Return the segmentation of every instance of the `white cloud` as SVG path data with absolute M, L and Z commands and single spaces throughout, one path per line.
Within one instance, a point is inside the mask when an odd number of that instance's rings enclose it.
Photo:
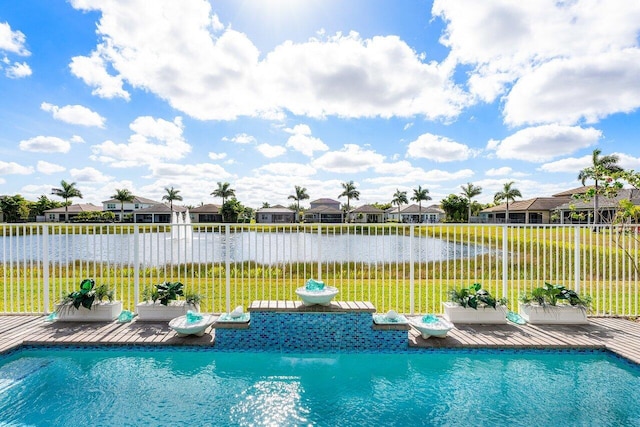
M 634 157 L 624 153 L 613 153 L 618 156 L 619 160 L 619 165 L 625 169 L 631 169 L 636 170 L 640 169 L 640 157 Z
M 623 0 L 577 0 L 567 1 L 545 0 L 516 2 L 508 0 L 435 0 L 432 13 L 445 21 L 446 27 L 441 42 L 452 50 L 447 60 L 471 67 L 468 83 L 471 93 L 487 103 L 506 93 L 505 114 L 506 121 L 512 124 L 559 123 L 572 124 L 581 118 L 591 122 L 615 112 L 628 112 L 638 107 L 638 81 L 632 77 L 638 74 L 638 33 L 640 29 L 640 3 Z
M 447 182 L 467 179 L 474 175 L 473 171 L 469 169 L 465 169 L 453 172 L 434 169 L 427 171 L 414 167 L 404 174 L 392 176 L 377 176 L 373 178 L 365 179 L 365 182 L 382 185 L 392 186 L 413 184 L 418 185 L 426 185 L 423 183 L 442 182 Z
M 61 107 L 44 102 L 41 105 L 41 110 L 52 113 L 54 119 L 62 121 L 67 123 L 85 126 L 94 126 L 104 128 L 104 124 L 106 119 L 88 108 L 80 105 L 69 105 Z
M 452 70 L 450 66 L 427 61 L 396 35 L 363 38 L 355 33 L 310 39 L 305 42 L 284 42 L 269 52 L 261 53 L 247 35 L 228 27 L 224 31 L 207 0 L 156 0 L 152 9 L 146 0 L 132 0 L 125 3 L 97 0 L 76 0 L 71 2 L 76 9 L 101 11 L 102 15 L 97 27 L 100 42 L 89 56 L 73 57 L 71 65 L 72 72 L 94 88 L 97 95 L 106 97 L 129 96 L 122 86 L 124 82 L 136 88 L 151 92 L 166 100 L 175 108 L 200 120 L 232 120 L 240 116 L 257 116 L 279 120 L 285 110 L 299 116 L 382 117 L 421 115 L 431 119 L 448 119 L 456 116 L 469 102 L 468 96 L 451 81 Z
M 28 175 L 33 173 L 33 168 L 29 166 L 23 166 L 17 163 L 13 162 L 5 162 L 0 160 L 0 175 L 15 174 Z
M 285 128 L 285 132 L 292 134 L 288 139 L 285 145 L 309 157 L 312 157 L 315 151 L 326 151 L 330 148 L 321 140 L 311 135 L 311 130 L 307 124 L 299 124 L 291 128 Z
M 579 158 L 575 158 L 571 157 L 543 164 L 538 168 L 539 171 L 546 172 L 550 172 L 575 173 L 576 177 L 578 175 L 579 171 L 587 167 L 591 164 L 592 160 L 592 155 L 586 155 Z
M 86 167 L 81 169 L 73 168 L 69 171 L 74 181 L 83 182 L 106 182 L 113 178 L 104 174 L 93 167 Z
M 575 58 L 554 60 L 542 65 L 519 80 L 513 87 L 507 98 L 504 110 L 506 123 L 513 125 L 556 122 L 570 124 L 583 120 L 591 124 L 613 113 L 635 111 L 640 105 L 640 49 L 635 48 L 620 51 Z
M 87 85 L 95 88 L 91 93 L 102 98 L 112 99 L 113 98 L 122 98 L 126 100 L 130 100 L 130 95 L 123 87 L 123 80 L 121 76 L 115 76 L 111 75 L 107 72 L 104 58 L 101 54 L 105 49 L 99 46 L 98 51 L 93 51 L 90 57 L 80 56 L 73 57 L 69 66 L 73 74 L 84 81 Z
M 268 158 L 273 158 L 278 157 L 286 153 L 286 148 L 281 146 L 276 145 L 272 145 L 265 143 L 259 144 L 256 148 L 262 155 Z
M 211 160 L 221 160 L 227 157 L 227 153 L 220 153 L 210 152 L 209 151 L 208 156 Z
M 438 162 L 460 161 L 465 160 L 475 155 L 474 151 L 465 145 L 454 141 L 449 138 L 429 133 L 421 134 L 416 140 L 409 143 L 406 156 L 416 158 L 424 158 Z
M 315 168 L 305 164 L 285 162 L 281 162 L 277 163 L 266 164 L 257 169 L 257 172 L 262 173 L 267 173 L 276 175 L 280 175 L 292 177 L 306 177 L 315 175 L 317 171 Z
M 85 142 L 83 138 L 81 136 L 75 135 L 70 139 L 71 142 L 78 143 L 83 143 Z
M 238 144 L 248 144 L 257 142 L 255 138 L 251 135 L 249 135 L 245 133 L 240 133 L 231 138 L 225 137 L 222 138 L 222 141 L 228 142 L 232 142 Z
M 45 174 L 51 174 L 65 171 L 67 169 L 66 168 L 60 165 L 40 160 L 37 164 L 36 168 L 38 172 Z
M 19 148 L 24 151 L 48 153 L 67 153 L 71 148 L 70 142 L 57 137 L 47 136 L 37 136 L 29 139 L 20 141 Z
M 8 23 L 9 22 L 0 23 L 0 51 L 10 52 L 22 56 L 29 56 L 30 54 L 29 50 L 25 47 L 26 39 L 25 35 L 20 30 L 13 31 Z
M 177 160 L 182 158 L 191 151 L 191 146 L 184 140 L 182 119 L 177 117 L 171 122 L 161 119 L 155 119 L 149 116 L 142 116 L 134 120 L 129 127 L 134 133 L 126 144 L 119 144 L 109 140 L 91 147 L 94 154 L 90 158 L 109 164 L 114 167 L 136 167 L 142 164 L 151 164 L 166 160 Z
M 228 178 L 231 176 L 224 168 L 216 164 L 209 163 L 191 164 L 163 163 L 157 163 L 150 166 L 151 175 L 147 178 L 169 178 L 174 179 L 178 178 L 185 183 L 191 182 L 190 187 L 193 187 L 193 179 L 196 178 L 200 181 L 213 181 Z
M 527 128 L 519 131 L 501 141 L 491 140 L 487 146 L 487 150 L 495 150 L 499 159 L 514 159 L 532 162 L 544 162 L 560 156 L 570 154 L 581 149 L 595 145 L 602 136 L 601 131 L 593 128 L 587 128 L 564 126 L 554 124 Z
M 355 173 L 365 171 L 380 164 L 384 161 L 385 157 L 372 150 L 367 150 L 355 144 L 345 144 L 342 150 L 338 151 L 332 151 L 324 154 L 311 163 L 316 168 L 336 173 Z
M 14 61 L 14 64 L 6 69 L 5 74 L 8 78 L 16 79 L 26 77 L 32 75 L 32 71 L 29 65 L 25 62 L 19 63 Z
M 557 161 L 546 163 L 540 166 L 537 170 L 542 172 L 557 173 L 568 173 L 577 175 L 583 169 L 592 165 L 592 154 L 588 154 L 578 158 L 572 157 L 561 159 Z M 640 157 L 634 157 L 624 153 L 611 153 L 618 156 L 619 160 L 618 164 L 625 169 L 633 169 L 637 170 L 640 166 Z
M 511 174 L 514 170 L 510 167 L 503 167 L 499 168 L 494 168 L 490 169 L 485 172 L 485 175 L 490 176 L 503 176 Z

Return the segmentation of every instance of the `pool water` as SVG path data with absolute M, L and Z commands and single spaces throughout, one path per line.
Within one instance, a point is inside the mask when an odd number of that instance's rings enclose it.
M 0 358 L 0 425 L 71 426 L 214 426 L 373 425 L 377 426 L 456 425 L 577 425 L 618 426 L 639 424 L 640 368 L 604 352 L 500 351 L 418 351 L 390 354 L 358 353 L 324 354 L 239 353 L 189 349 L 101 348 L 26 348 Z

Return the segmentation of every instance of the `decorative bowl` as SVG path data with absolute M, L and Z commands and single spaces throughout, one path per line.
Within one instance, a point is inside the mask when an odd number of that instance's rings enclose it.
M 322 305 L 329 305 L 332 300 L 339 292 L 337 288 L 329 286 L 325 286 L 322 290 L 308 290 L 304 287 L 297 288 L 295 292 L 298 295 L 305 305 L 313 305 L 317 304 Z

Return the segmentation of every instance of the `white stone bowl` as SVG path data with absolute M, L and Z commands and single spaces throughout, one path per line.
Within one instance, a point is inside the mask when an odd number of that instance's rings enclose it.
M 322 290 L 308 290 L 304 287 L 297 288 L 295 292 L 298 295 L 305 305 L 312 305 L 316 304 L 323 305 L 329 305 L 332 300 L 339 292 L 337 288 L 329 286 L 325 286 Z
M 431 323 L 426 323 L 422 322 L 421 318 L 412 318 L 409 322 L 414 329 L 418 330 L 421 334 L 422 338 L 426 339 L 432 336 L 434 337 L 443 338 L 447 336 L 447 334 L 454 326 L 452 323 L 445 319 L 438 317 L 438 321 Z
M 214 323 L 215 319 L 213 316 L 204 314 L 206 315 L 202 315 L 202 319 L 196 322 L 188 323 L 185 315 L 177 317 L 173 319 L 169 322 L 169 327 L 175 331 L 179 336 L 184 336 L 191 335 L 202 336 L 207 328 Z

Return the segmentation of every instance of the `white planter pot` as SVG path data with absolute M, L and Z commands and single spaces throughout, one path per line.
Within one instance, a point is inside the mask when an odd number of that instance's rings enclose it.
M 113 321 L 118 317 L 122 310 L 122 302 L 118 301 L 112 302 L 94 303 L 90 310 L 82 306 L 77 309 L 69 304 L 58 304 L 56 307 L 57 319 L 61 321 L 95 322 L 104 321 Z
M 485 324 L 504 324 L 507 322 L 506 315 L 507 314 L 506 307 L 498 304 L 495 309 L 491 307 L 479 307 L 477 310 L 472 308 L 466 308 L 452 302 L 444 302 L 444 318 L 449 321 L 454 323 Z
M 586 309 L 580 307 L 568 305 L 548 306 L 550 305 L 542 306 L 535 304 L 529 304 L 519 303 L 519 313 L 528 323 L 535 324 L 588 324 Z
M 184 301 L 172 301 L 167 306 L 163 305 L 158 302 L 143 302 L 136 305 L 137 312 L 139 321 L 169 321 L 177 317 L 185 315 L 189 309 L 194 312 L 199 312 L 198 306 L 192 304 L 188 304 Z

